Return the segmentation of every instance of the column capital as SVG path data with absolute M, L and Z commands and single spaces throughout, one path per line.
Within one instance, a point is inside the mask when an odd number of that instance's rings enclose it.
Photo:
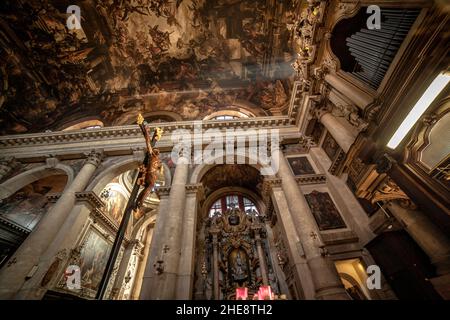
M 322 107 L 314 109 L 313 111 L 316 118 L 319 120 L 326 114 L 331 114 L 332 109 L 327 106 L 322 106 Z
M 393 165 L 397 163 L 397 161 L 388 154 L 386 153 L 385 153 L 379 157 L 376 161 L 376 169 L 377 173 L 381 174 L 383 173 L 387 173 L 392 169 Z
M 281 187 L 282 179 L 278 178 L 265 178 L 263 182 L 263 193 L 266 192 L 270 192 L 273 187 Z
M 201 183 L 197 183 L 199 184 L 189 184 L 185 185 L 186 195 L 187 196 L 194 196 L 196 197 L 198 201 L 202 202 L 205 198 L 205 194 L 203 184 Z
M 103 150 L 97 149 L 96 150 L 92 150 L 91 152 L 85 154 L 87 157 L 85 164 L 89 163 L 97 167 L 99 166 L 104 157 Z
M 159 198 L 169 197 L 170 193 L 171 187 L 160 187 L 156 189 L 156 194 L 157 194 Z

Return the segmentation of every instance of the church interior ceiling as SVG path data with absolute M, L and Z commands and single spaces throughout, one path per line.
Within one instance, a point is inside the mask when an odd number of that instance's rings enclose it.
M 261 193 L 263 179 L 258 169 L 248 165 L 242 165 L 231 164 L 227 165 L 217 165 L 210 169 L 202 178 L 202 183 L 205 189 L 205 196 L 208 197 L 213 192 L 224 187 L 239 187 L 247 189 L 259 194 Z
M 245 0 L 135 0 L 131 1 L 109 0 L 87 0 L 78 2 L 81 16 L 81 29 L 69 30 L 66 24 L 69 15 L 66 11 L 71 2 L 62 0 L 5 0 L 0 3 L 0 123 L 1 133 L 21 133 L 60 129 L 65 123 L 96 117 L 107 125 L 129 124 L 130 115 L 166 111 L 178 113 L 184 120 L 202 119 L 207 115 L 231 106 L 239 101 L 258 109 L 260 115 L 287 114 L 293 75 L 291 64 L 295 57 L 292 44 L 292 34 L 285 26 L 292 8 L 298 2 L 293 0 L 273 1 Z

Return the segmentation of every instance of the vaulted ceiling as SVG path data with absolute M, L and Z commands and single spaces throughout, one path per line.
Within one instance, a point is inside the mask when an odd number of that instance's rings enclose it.
M 66 124 L 89 118 L 96 118 L 108 125 L 128 124 L 139 113 L 150 115 L 162 111 L 178 113 L 183 120 L 201 119 L 214 112 L 235 106 L 245 107 L 257 115 L 278 115 L 286 113 L 292 84 L 292 62 L 295 57 L 292 47 L 292 36 L 285 25 L 298 1 L 290 0 L 131 0 L 88 0 L 76 2 L 81 10 L 81 30 L 69 30 L 65 23 L 69 15 L 66 11 L 71 2 L 59 0 L 3 0 L 0 4 L 0 133 L 36 132 L 48 129 L 57 130 Z

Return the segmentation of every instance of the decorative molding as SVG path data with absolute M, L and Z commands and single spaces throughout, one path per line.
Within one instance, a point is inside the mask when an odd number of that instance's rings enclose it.
M 96 208 L 102 208 L 106 205 L 105 204 L 93 191 L 86 191 L 82 192 L 76 192 L 75 195 L 76 200 L 81 202 L 82 201 L 87 202 L 93 209 Z
M 358 237 L 353 231 L 349 230 L 351 231 L 342 231 L 326 232 L 322 232 L 320 233 L 322 240 L 323 241 L 325 245 L 337 245 L 347 243 L 352 243 L 360 241 Z
M 47 197 L 47 201 L 51 203 L 54 203 L 58 201 L 62 194 L 63 193 L 51 193 L 46 196 Z
M 322 184 L 326 183 L 327 179 L 326 180 L 326 175 L 322 174 L 314 174 L 310 175 L 306 175 L 296 176 L 295 178 L 296 182 L 300 185 Z
M 334 175 L 339 175 L 342 170 L 345 163 L 346 154 L 340 147 L 338 154 L 335 158 L 331 166 L 330 167 L 329 172 Z
M 91 212 L 92 216 L 99 219 L 102 223 L 104 225 L 114 234 L 117 233 L 119 227 L 118 223 L 108 216 L 103 210 L 103 209 L 98 208 L 94 208 Z
M 64 143 L 70 142 L 103 141 L 106 139 L 129 138 L 138 138 L 142 137 L 142 133 L 137 125 L 126 125 L 128 126 L 111 127 L 74 131 L 67 131 L 11 135 L 0 137 L 0 147 L 36 146 L 41 145 Z M 284 127 L 290 125 L 290 119 L 286 116 L 272 116 L 270 117 L 244 118 L 222 121 L 190 121 L 163 123 L 158 123 L 158 127 L 162 128 L 165 134 L 181 129 L 194 130 L 194 125 L 201 123 L 203 129 L 218 128 L 222 129 L 233 128 L 247 128 L 270 127 Z
M 0 214 L 0 224 L 6 225 L 8 227 L 15 230 L 27 235 L 32 232 L 33 231 L 20 225 L 16 223 L 15 222 L 3 217 Z
M 262 186 L 263 193 L 266 193 L 270 192 L 273 187 L 281 187 L 282 179 L 278 178 L 265 178 L 263 182 L 263 188 Z
M 369 200 L 373 203 L 384 201 L 388 201 L 400 199 L 409 200 L 409 198 L 393 180 L 388 176 L 382 181 L 382 182 L 378 184 L 377 188 L 373 191 Z

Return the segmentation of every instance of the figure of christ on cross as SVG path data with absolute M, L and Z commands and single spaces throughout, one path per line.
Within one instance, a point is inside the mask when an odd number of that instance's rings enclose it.
M 163 130 L 156 128 L 151 138 L 149 126 L 148 128 L 141 115 L 138 119 L 138 123 L 144 135 L 147 149 L 147 155 L 145 158 L 144 162 L 139 168 L 139 176 L 138 174 L 137 184 L 145 188 L 139 193 L 134 206 L 135 216 L 138 219 L 142 215 L 141 210 L 145 200 L 149 196 L 162 169 L 162 163 L 159 157 L 160 153 L 159 149 L 154 148 L 154 146 L 161 136 Z

